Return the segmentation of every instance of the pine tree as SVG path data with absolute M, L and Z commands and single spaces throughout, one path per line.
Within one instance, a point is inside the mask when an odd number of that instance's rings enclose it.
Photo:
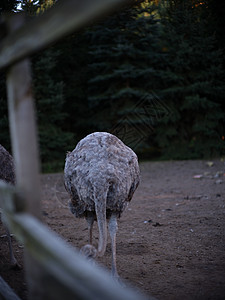
M 151 6 L 142 7 L 138 5 L 110 17 L 95 26 L 87 33 L 90 41 L 89 60 L 89 70 L 90 78 L 88 82 L 88 98 L 89 106 L 93 113 L 93 118 L 90 120 L 96 130 L 106 130 L 115 132 L 122 140 L 128 136 L 133 137 L 133 141 L 126 143 L 130 146 L 141 146 L 141 141 L 152 134 L 153 111 L 146 113 L 147 106 L 151 105 L 151 101 L 155 99 L 153 91 L 157 88 L 158 75 L 157 71 L 161 60 L 161 56 L 159 39 L 159 27 L 158 22 L 155 18 Z
M 63 110 L 64 101 L 63 92 L 63 83 L 54 80 L 54 72 L 58 53 L 49 49 L 42 53 L 35 59 L 34 66 L 34 87 L 37 110 L 40 147 L 41 157 L 44 171 L 48 170 L 49 171 L 57 170 L 63 166 L 66 152 L 69 149 L 72 142 L 73 134 L 63 131 L 62 129 L 66 116 Z
M 65 100 L 63 108 L 67 116 L 67 120 L 63 125 L 63 129 L 67 131 L 74 132 L 76 141 L 75 139 L 74 143 L 77 142 L 86 135 L 92 131 L 92 127 L 87 124 L 90 117 L 90 112 L 88 107 L 87 96 L 88 65 L 88 46 L 89 42 L 86 37 L 85 30 L 71 35 L 63 40 L 53 48 L 59 51 L 58 62 L 55 68 L 56 71 L 54 75 L 55 80 L 64 82 L 64 100 Z
M 194 6 L 188 1 L 176 1 L 176 5 L 171 2 L 162 18 L 162 22 L 164 26 L 165 55 L 167 60 L 166 72 L 161 73 L 164 84 L 161 95 L 163 96 L 165 102 L 171 107 L 172 113 L 168 118 L 163 118 L 157 130 L 157 140 L 159 145 L 162 149 L 164 157 L 177 159 L 192 158 L 199 158 L 213 156 L 220 154 L 224 151 L 224 144 L 222 137 L 224 130 L 222 122 L 225 118 L 225 113 L 222 109 L 222 102 L 224 98 L 224 84 L 222 81 L 223 76 L 221 52 L 215 46 L 215 41 L 214 36 L 210 35 L 205 30 L 205 20 L 201 19 Z

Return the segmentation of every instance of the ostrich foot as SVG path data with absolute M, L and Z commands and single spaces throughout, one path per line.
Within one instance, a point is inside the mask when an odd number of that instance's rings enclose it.
M 88 259 L 92 259 L 96 257 L 97 255 L 97 249 L 93 246 L 88 244 L 84 246 L 80 249 L 80 253 L 86 257 Z
M 10 269 L 17 270 L 18 270 L 22 269 L 21 265 L 18 263 L 13 253 L 14 252 L 11 252 L 10 263 Z
M 22 268 L 21 266 L 17 261 L 12 251 L 10 261 L 10 269 L 15 270 L 21 270 Z
M 116 275 L 111 274 L 111 277 L 113 281 L 121 287 L 125 288 L 126 286 L 127 285 L 123 282 L 118 274 Z
M 16 260 L 15 262 L 11 262 L 10 265 L 10 269 L 17 270 L 21 270 L 22 268 L 22 267 Z

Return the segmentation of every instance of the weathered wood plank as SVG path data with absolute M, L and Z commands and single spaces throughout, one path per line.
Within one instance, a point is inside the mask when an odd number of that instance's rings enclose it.
M 15 234 L 18 239 L 23 243 L 29 252 L 42 266 L 51 276 L 47 279 L 51 281 L 52 276 L 57 279 L 58 283 L 62 282 L 65 288 L 57 289 L 57 282 L 52 287 L 51 293 L 48 294 L 49 299 L 65 299 L 65 294 L 67 295 L 66 299 L 76 299 L 97 300 L 101 299 L 114 300 L 143 300 L 148 298 L 132 290 L 123 287 L 117 283 L 114 282 L 108 272 L 101 269 L 95 265 L 92 265 L 73 248 L 65 243 L 59 236 L 54 233 L 39 221 L 35 218 L 25 213 L 20 213 L 22 214 L 7 215 L 8 224 Z M 43 287 L 43 289 L 50 287 Z
M 32 93 L 32 88 L 30 64 L 29 60 L 25 59 L 13 65 L 8 70 L 7 77 L 8 106 L 10 125 L 10 129 L 13 154 L 15 163 L 16 181 L 16 187 L 23 195 L 25 205 L 24 210 L 38 218 L 41 218 L 40 201 L 39 161 L 38 152 L 37 134 L 34 101 Z M 45 271 L 41 268 L 39 264 L 29 253 L 26 248 L 24 250 L 25 256 L 26 280 L 28 284 L 29 299 L 36 300 L 44 299 L 42 285 L 42 283 L 46 276 Z M 8 29 L 12 34 L 18 30 L 24 23 L 22 15 L 18 15 L 14 18 L 10 18 L 7 23 Z M 3 219 L 7 221 L 7 217 Z
M 35 115 L 34 101 L 32 93 L 32 88 L 30 64 L 29 60 L 27 59 L 14 65 L 8 70 L 7 77 L 8 106 L 9 110 L 10 130 L 13 154 L 15 163 L 16 181 L 17 187 L 23 192 L 25 199 L 26 210 L 40 219 L 40 200 L 39 163 L 38 152 L 37 133 Z M 14 32 L 23 25 L 23 17 L 19 14 L 17 17 L 9 20 L 8 26 L 11 32 Z
M 15 293 L 3 279 L 0 275 L 0 299 L 11 300 L 20 300 L 20 299 Z
M 0 208 L 3 210 L 11 212 L 15 212 L 16 211 L 14 202 L 13 201 L 13 200 L 15 189 L 14 187 L 2 180 L 0 180 Z
M 13 186 L 9 184 L 2 180 L 0 180 L 0 208 L 4 211 L 10 212 L 10 213 L 23 211 L 25 206 L 24 201 L 24 199 L 19 191 Z
M 70 0 L 60 1 L 48 11 L 36 18 L 28 24 L 25 25 L 20 29 L 6 38 L 2 43 L 0 51 L 0 69 L 8 66 L 27 56 L 28 56 L 46 47 L 52 43 L 57 41 L 64 36 L 89 24 L 104 14 L 127 3 L 131 3 L 134 1 L 132 0 Z

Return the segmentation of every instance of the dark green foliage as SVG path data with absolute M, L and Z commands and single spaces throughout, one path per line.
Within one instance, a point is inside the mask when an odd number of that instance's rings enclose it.
M 68 150 L 73 138 L 73 134 L 63 131 L 63 124 L 67 116 L 63 109 L 64 102 L 63 89 L 63 83 L 54 80 L 54 74 L 58 53 L 51 49 L 46 51 L 36 58 L 34 64 L 34 87 L 36 103 L 37 107 L 38 125 L 40 148 L 42 164 L 45 171 L 46 171 L 46 165 L 49 171 L 49 165 L 54 165 L 54 168 L 58 168 L 63 166 L 66 152 Z
M 216 0 L 194 1 L 184 0 L 166 1 L 158 8 L 154 8 L 149 0 L 125 9 L 99 21 L 82 31 L 75 33 L 33 58 L 34 84 L 35 95 L 37 102 L 39 137 L 43 168 L 49 172 L 63 168 L 66 151 L 74 148 L 77 142 L 87 134 L 98 130 L 112 132 L 145 158 L 155 158 L 178 159 L 201 158 L 225 155 L 225 112 L 224 46 L 225 42 L 223 31 L 224 17 L 224 5 L 218 6 Z M 0 141 L 7 149 L 10 143 L 9 139 L 4 76 L 0 80 Z M 32 3 L 22 1 L 24 10 L 34 16 L 43 1 Z M 8 10 L 14 9 L 17 1 L 8 1 Z
M 55 47 L 59 52 L 58 63 L 55 69 L 55 76 L 58 81 L 62 81 L 64 84 L 64 98 L 65 100 L 63 108 L 67 115 L 67 122 L 64 122 L 63 127 L 66 131 L 74 132 L 76 136 L 76 140 L 71 148 L 74 148 L 77 142 L 83 137 L 91 131 L 91 129 L 88 125 L 88 121 L 90 117 L 90 112 L 88 108 L 87 95 L 88 66 L 88 41 L 84 33 L 80 32 L 66 38 Z
M 123 11 L 106 19 L 92 28 L 87 34 L 91 43 L 89 54 L 89 74 L 90 78 L 88 82 L 88 100 L 89 106 L 93 113 L 91 121 L 95 130 L 105 130 L 113 132 L 116 127 L 116 133 L 121 138 L 121 131 L 126 130 L 127 134 L 136 135 L 136 140 L 142 136 L 148 137 L 152 133 L 150 129 L 152 125 L 149 115 L 145 114 L 145 120 L 139 111 L 144 110 L 143 105 L 147 99 L 152 99 L 152 94 L 156 87 L 158 75 L 156 71 L 161 62 L 160 40 L 159 42 L 160 28 L 159 23 L 154 17 L 152 8 L 150 6 L 143 9 L 140 5 Z M 142 143 L 138 143 L 140 148 Z
M 76 141 L 90 132 L 98 130 L 106 130 L 116 134 L 137 151 L 151 153 L 156 151 L 166 158 L 197 158 L 218 155 L 223 153 L 223 142 L 221 138 L 224 134 L 223 73 L 221 53 L 216 45 L 216 40 L 209 30 L 204 10 L 208 6 L 189 6 L 190 1 L 179 1 L 167 2 L 167 10 L 156 20 L 156 14 L 150 4 L 140 5 L 122 11 L 103 20 L 83 31 L 69 37 L 57 46 L 60 50 L 60 57 L 56 77 L 65 84 L 65 99 L 64 110 L 68 113 L 67 122 L 62 125 L 66 130 L 76 133 Z
M 163 118 L 157 128 L 157 132 L 156 138 L 164 156 L 164 157 L 177 159 L 196 158 L 203 158 L 222 154 L 224 150 L 224 143 L 221 136 L 224 135 L 224 128 L 223 123 L 225 119 L 225 113 L 222 107 L 223 100 L 225 95 L 223 79 L 222 58 L 222 53 L 215 46 L 215 41 L 214 36 L 208 34 L 205 30 L 206 25 L 204 20 L 200 19 L 199 14 L 195 13 L 195 8 L 190 5 L 188 1 L 181 1 L 181 4 L 175 7 L 171 4 L 168 11 L 164 12 L 162 16 L 162 22 L 164 25 L 164 37 L 167 61 L 166 70 L 163 74 L 164 80 L 164 86 L 160 94 L 171 109 L 172 113 L 169 118 Z

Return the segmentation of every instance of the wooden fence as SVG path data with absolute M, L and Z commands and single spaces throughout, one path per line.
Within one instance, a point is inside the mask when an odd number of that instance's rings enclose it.
M 87 262 L 77 251 L 66 244 L 63 240 L 44 225 L 41 221 L 39 167 L 39 156 L 37 142 L 37 134 L 34 104 L 29 56 L 47 47 L 70 33 L 87 25 L 99 17 L 119 7 L 133 1 L 117 0 L 68 0 L 59 2 L 48 11 L 25 24 L 23 14 L 19 13 L 5 17 L 0 23 L 1 35 L 5 36 L 0 45 L 0 70 L 5 70 L 7 74 L 7 86 L 10 129 L 13 154 L 15 161 L 17 182 L 16 187 L 12 187 L 0 181 L 0 206 L 3 210 L 4 221 L 19 241 L 24 244 L 26 277 L 30 299 L 94 299 L 99 300 L 104 299 L 129 300 L 146 299 L 146 297 L 130 289 L 122 287 L 114 282 L 107 272 Z M 6 283 L 0 277 L 0 299 L 18 299 L 12 292 Z

